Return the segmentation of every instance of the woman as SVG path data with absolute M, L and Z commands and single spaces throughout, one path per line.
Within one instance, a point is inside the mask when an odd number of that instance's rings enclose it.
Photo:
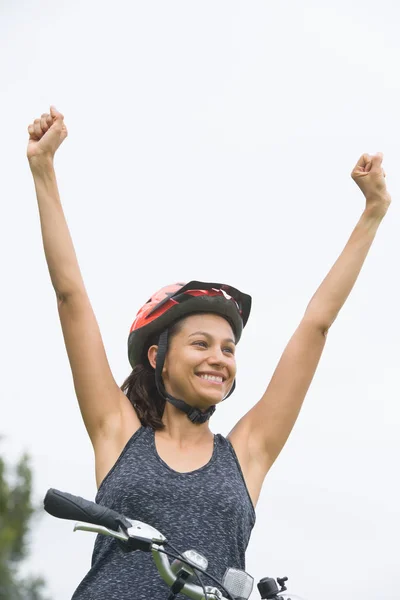
M 321 356 L 329 329 L 353 287 L 380 224 L 391 202 L 385 183 L 381 154 L 362 156 L 352 172 L 352 177 L 366 197 L 365 209 L 341 255 L 311 300 L 297 329 L 287 346 L 264 395 L 235 426 L 226 438 L 211 433 L 208 421 L 216 406 L 233 392 L 236 372 L 235 349 L 250 312 L 250 297 L 229 286 L 196 282 L 172 285 L 155 294 L 140 310 L 131 329 L 128 345 L 132 373 L 120 389 L 111 374 L 97 323 L 87 296 L 59 198 L 53 163 L 56 150 L 67 136 L 63 115 L 53 107 L 29 126 L 28 157 L 36 188 L 46 260 L 57 299 L 60 318 L 82 416 L 94 449 L 98 493 L 95 500 L 131 517 L 148 522 L 160 530 L 180 549 L 194 548 L 208 556 L 213 575 L 221 579 L 227 566 L 244 568 L 246 549 L 255 518 L 254 510 L 266 475 L 282 449 L 295 422 Z M 99 536 L 95 544 L 91 569 L 72 597 L 76 600 L 88 600 L 93 598 L 149 600 L 168 596 L 168 589 L 159 576 L 148 554 L 137 552 L 126 555 L 114 539 Z

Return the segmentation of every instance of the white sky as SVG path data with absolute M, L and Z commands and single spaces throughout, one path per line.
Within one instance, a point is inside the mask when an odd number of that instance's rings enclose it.
M 349 176 L 361 153 L 382 151 L 393 204 L 379 231 L 357 285 L 330 332 L 324 354 L 294 432 L 267 479 L 257 509 L 257 522 L 248 551 L 247 570 L 256 577 L 289 575 L 290 590 L 310 600 L 356 597 L 363 600 L 393 600 L 400 597 L 399 406 L 399 199 L 400 11 L 394 1 L 281 2 L 194 1 L 96 2 L 92 0 L 4 2 L 0 24 L 2 88 L 2 217 L 0 221 L 0 250 L 2 258 L 1 331 L 1 433 L 6 436 L 0 448 L 12 462 L 26 449 L 33 458 L 35 499 L 40 502 L 50 486 L 91 498 L 95 495 L 93 454 L 77 405 L 42 246 L 34 189 L 25 153 L 28 124 L 54 104 L 64 113 L 70 135 L 57 154 L 56 165 L 61 195 L 83 274 L 116 379 L 121 383 L 130 370 L 126 354 L 127 334 L 137 310 L 155 289 L 176 280 L 223 280 L 252 294 L 255 308 L 238 351 L 239 371 L 237 391 L 214 415 L 212 429 L 226 434 L 263 393 L 283 349 L 300 320 L 307 303 L 344 246 L 364 207 L 364 198 Z M 34 530 L 29 568 L 46 576 L 52 600 L 68 600 L 88 569 L 94 536 L 72 532 L 73 524 L 44 515 Z

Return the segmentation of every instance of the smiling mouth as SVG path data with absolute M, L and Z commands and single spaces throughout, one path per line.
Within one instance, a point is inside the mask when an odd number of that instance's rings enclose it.
M 222 385 L 224 382 L 224 378 L 221 376 L 205 375 L 201 374 L 196 376 L 200 377 L 199 378 L 212 384 L 218 385 Z

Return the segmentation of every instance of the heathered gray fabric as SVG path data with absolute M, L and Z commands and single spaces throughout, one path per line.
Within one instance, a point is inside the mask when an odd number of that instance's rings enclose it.
M 205 555 L 209 562 L 208 572 L 221 580 L 228 566 L 245 569 L 245 552 L 255 520 L 255 514 L 236 455 L 229 441 L 220 434 L 214 435 L 214 450 L 210 463 L 195 471 L 181 474 L 171 469 L 159 456 L 155 447 L 154 432 L 151 428 L 141 427 L 128 442 L 116 463 L 101 484 L 96 497 L 96 502 L 109 507 L 128 517 L 148 523 L 163 533 L 179 551 L 194 549 Z M 73 595 L 73 600 L 167 600 L 170 591 L 155 567 L 151 554 L 139 551 L 124 553 L 115 539 L 99 535 L 96 539 L 92 560 L 92 567 Z M 210 579 L 204 577 L 204 585 L 214 585 Z M 180 594 L 178 598 L 182 600 L 187 597 Z

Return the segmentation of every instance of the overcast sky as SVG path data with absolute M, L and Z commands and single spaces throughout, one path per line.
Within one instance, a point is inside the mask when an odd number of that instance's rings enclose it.
M 293 433 L 266 480 L 257 508 L 257 521 L 248 550 L 247 569 L 256 579 L 288 575 L 291 591 L 310 600 L 337 600 L 340 596 L 365 600 L 398 600 L 400 593 L 399 537 L 400 531 L 399 455 L 400 451 L 399 195 L 400 11 L 394 0 L 271 2 L 262 1 L 183 0 L 34 2 L 3 0 L 0 24 L 2 88 L 0 253 L 2 257 L 1 330 L 1 452 L 12 463 L 26 450 L 32 456 L 35 501 L 40 502 L 50 486 L 93 499 L 96 493 L 93 452 L 79 413 L 42 246 L 34 188 L 26 157 L 27 125 L 53 104 L 64 113 L 70 135 L 57 153 L 56 166 L 61 196 L 87 289 L 95 311 L 115 378 L 120 384 L 130 371 L 126 350 L 128 331 L 139 307 L 161 286 L 181 280 L 225 281 L 253 295 L 253 313 L 238 349 L 238 386 L 233 396 L 216 411 L 211 423 L 213 431 L 225 434 L 262 395 L 286 344 L 301 319 L 308 302 L 344 246 L 364 207 L 364 197 L 349 176 L 361 153 L 382 151 L 392 205 L 380 228 L 355 289 L 331 329 L 321 362 Z M 44 515 L 34 529 L 28 569 L 44 575 L 52 600 L 68 600 L 89 567 L 94 535 L 72 532 L 73 524 Z

